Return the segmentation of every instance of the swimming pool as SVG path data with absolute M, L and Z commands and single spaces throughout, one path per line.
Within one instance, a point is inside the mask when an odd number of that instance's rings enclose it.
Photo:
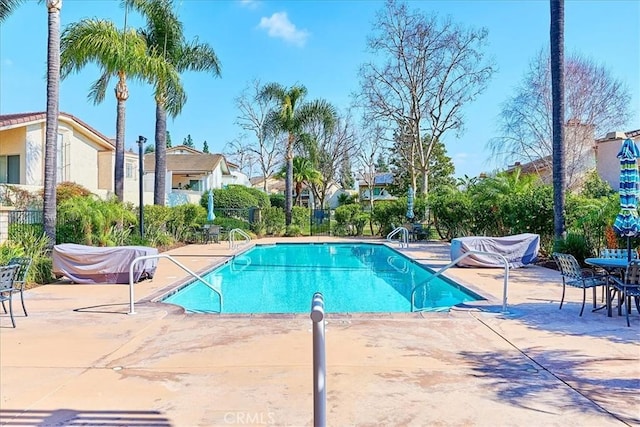
M 224 300 L 222 311 L 218 296 L 210 287 L 196 280 L 164 298 L 162 302 L 180 305 L 190 312 L 255 313 L 300 313 L 309 311 L 312 296 L 316 292 L 323 293 L 326 312 L 343 313 L 370 312 L 411 312 L 412 292 L 417 308 L 441 312 L 459 303 L 478 300 L 483 298 L 442 276 L 423 284 L 433 273 L 398 252 L 384 245 L 377 244 L 311 243 L 285 243 L 272 245 L 258 245 L 203 276 L 206 281 L 221 290 Z

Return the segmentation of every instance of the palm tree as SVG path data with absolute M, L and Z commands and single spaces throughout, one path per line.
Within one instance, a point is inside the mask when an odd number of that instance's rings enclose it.
M 265 124 L 271 133 L 287 133 L 285 152 L 286 169 L 285 190 L 285 203 L 286 225 L 291 225 L 293 182 L 293 150 L 296 143 L 303 134 L 304 127 L 316 121 L 320 121 L 323 125 L 326 132 L 333 127 L 336 120 L 336 112 L 332 105 L 323 100 L 317 100 L 310 102 L 303 103 L 304 96 L 307 94 L 307 90 L 303 85 L 287 88 L 277 83 L 272 83 L 265 86 L 260 93 L 260 97 L 266 100 L 273 100 L 277 102 L 279 110 L 270 111 Z
M 44 230 L 51 248 L 56 242 L 57 210 L 56 191 L 57 169 L 56 161 L 57 157 L 57 143 L 59 107 L 60 59 L 60 12 L 62 5 L 62 0 L 47 0 L 48 20 L 47 76 L 47 81 L 45 137 L 43 213 Z
M 160 57 L 180 73 L 186 71 L 206 71 L 211 73 L 215 76 L 220 76 L 220 63 L 216 54 L 212 47 L 205 43 L 199 43 L 197 39 L 191 42 L 186 42 L 183 30 L 183 26 L 173 9 L 173 0 L 125 0 L 125 4 L 140 12 L 146 19 L 146 28 L 139 31 L 145 39 L 149 53 Z M 156 88 L 155 165 L 154 194 L 154 205 L 165 205 L 166 153 L 166 126 L 167 114 L 174 118 L 180 113 L 186 101 L 186 97 L 181 86 L 177 87 L 171 85 L 170 81 L 160 78 L 155 81 Z
M 302 157 L 294 157 L 293 162 L 293 181 L 295 188 L 296 199 L 295 203 L 301 206 L 301 198 L 302 188 L 304 184 L 310 185 L 311 184 L 317 184 L 321 183 L 322 175 L 319 171 L 314 168 L 312 163 L 308 158 Z M 286 164 L 278 174 L 278 177 L 286 177 Z
M 556 239 L 561 238 L 564 232 L 565 224 L 565 166 L 564 143 L 564 0 L 550 0 L 550 58 L 552 89 L 552 127 L 553 131 L 552 142 L 553 184 L 554 192 L 554 234 Z
M 115 88 L 117 104 L 114 185 L 115 193 L 119 200 L 123 200 L 124 166 L 125 115 L 125 104 L 128 96 L 127 77 L 152 83 L 160 79 L 180 88 L 179 76 L 173 67 L 161 58 L 148 53 L 145 38 L 134 30 L 120 30 L 110 21 L 95 19 L 86 19 L 70 25 L 64 30 L 61 41 L 61 75 L 63 79 L 72 72 L 77 72 L 89 63 L 96 63 L 101 69 L 100 77 L 93 83 L 88 97 L 96 104 L 103 102 L 111 77 L 117 76 L 118 81 Z
M 0 22 L 3 22 L 20 4 L 24 2 L 24 0 L 0 0 Z

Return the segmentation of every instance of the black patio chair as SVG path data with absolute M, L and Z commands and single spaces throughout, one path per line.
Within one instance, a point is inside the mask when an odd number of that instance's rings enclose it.
M 17 265 L 6 265 L 4 266 L 0 266 L 0 301 L 5 313 L 8 313 L 4 302 L 7 301 L 9 305 L 9 310 L 8 312 L 14 329 L 16 326 L 13 314 L 12 301 L 14 279 L 19 268 Z
M 636 308 L 640 314 L 640 260 L 632 260 L 627 267 L 623 280 L 616 277 L 612 277 L 613 287 L 619 292 L 618 297 L 618 313 L 620 316 L 623 305 L 625 308 L 627 326 L 630 327 L 629 315 L 631 311 L 631 299 L 634 297 Z
M 15 257 L 9 260 L 8 265 L 16 265 L 19 267 L 14 278 L 13 293 L 20 293 L 21 304 L 24 312 L 25 316 L 28 316 L 24 301 L 24 291 L 25 289 L 27 276 L 33 260 L 29 257 Z
M 596 310 L 596 288 L 599 286 L 607 287 L 609 278 L 608 274 L 597 273 L 590 269 L 586 268 L 582 268 L 573 255 L 569 254 L 553 253 L 553 257 L 557 264 L 562 275 L 563 287 L 562 292 L 562 296 L 559 309 L 561 310 L 565 296 L 566 286 L 581 288 L 583 291 L 582 308 L 581 306 L 580 316 L 582 316 L 585 304 L 586 296 L 586 289 L 593 288 L 593 306 Z

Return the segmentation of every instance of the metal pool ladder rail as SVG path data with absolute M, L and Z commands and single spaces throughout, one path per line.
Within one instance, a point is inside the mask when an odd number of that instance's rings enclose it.
M 400 236 L 400 247 L 407 247 L 408 249 L 409 234 L 408 230 L 404 227 L 401 226 L 397 227 L 386 236 L 386 240 L 390 242 L 392 242 L 392 238 L 397 235 L 399 234 Z
M 423 311 L 424 308 L 414 310 L 415 304 L 415 294 L 418 289 L 427 285 L 436 277 L 441 275 L 445 271 L 456 264 L 463 259 L 473 254 L 497 257 L 504 263 L 504 274 L 503 297 L 502 312 L 507 314 L 507 296 L 508 290 L 509 268 L 509 261 L 502 255 L 497 253 L 473 250 L 464 253 L 447 265 L 443 267 L 426 280 L 413 289 L 411 295 L 411 311 Z
M 245 243 L 249 243 L 251 241 L 251 237 L 243 230 L 239 228 L 234 228 L 236 229 L 232 229 L 229 233 L 229 249 L 233 249 L 237 247 L 236 238 L 236 234 L 238 234 L 243 237 L 244 237 L 244 241 Z
M 129 276 L 130 296 L 130 310 L 128 314 L 135 314 L 134 305 L 134 268 L 137 263 L 144 260 L 164 258 L 168 259 L 195 278 L 203 283 L 214 291 L 219 296 L 220 304 L 220 312 L 222 312 L 223 304 L 223 297 L 221 291 L 216 288 L 210 283 L 205 280 L 199 275 L 188 268 L 169 255 L 165 254 L 159 254 L 155 255 L 150 255 L 137 257 L 130 264 Z

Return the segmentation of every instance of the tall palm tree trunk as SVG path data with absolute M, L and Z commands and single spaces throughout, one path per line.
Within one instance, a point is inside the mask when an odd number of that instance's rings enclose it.
M 166 123 L 167 115 L 164 104 L 161 100 L 156 100 L 155 142 L 155 163 L 154 186 L 154 204 L 157 205 L 164 206 L 166 197 L 166 142 Z
M 293 144 L 295 136 L 291 132 L 288 136 L 288 141 L 285 158 L 286 160 L 286 169 L 285 192 L 285 222 L 286 226 L 291 225 L 292 215 L 293 193 Z
M 554 234 L 556 239 L 561 238 L 565 230 L 565 172 L 564 121 L 564 0 L 550 0 L 550 60 L 552 91 L 552 117 L 553 177 L 554 199 Z
M 126 101 L 129 95 L 126 83 L 126 74 L 122 71 L 118 71 L 119 80 L 116 86 L 115 91 L 117 102 L 116 131 L 115 157 L 114 176 L 114 191 L 119 201 L 122 202 L 124 193 L 124 151 L 125 131 Z
M 56 242 L 57 203 L 56 196 L 57 164 L 57 143 L 59 108 L 60 57 L 60 12 L 62 5 L 62 0 L 47 0 L 48 14 L 48 43 L 47 66 L 47 94 L 45 144 L 44 196 L 43 205 L 43 214 L 44 230 L 51 248 Z

